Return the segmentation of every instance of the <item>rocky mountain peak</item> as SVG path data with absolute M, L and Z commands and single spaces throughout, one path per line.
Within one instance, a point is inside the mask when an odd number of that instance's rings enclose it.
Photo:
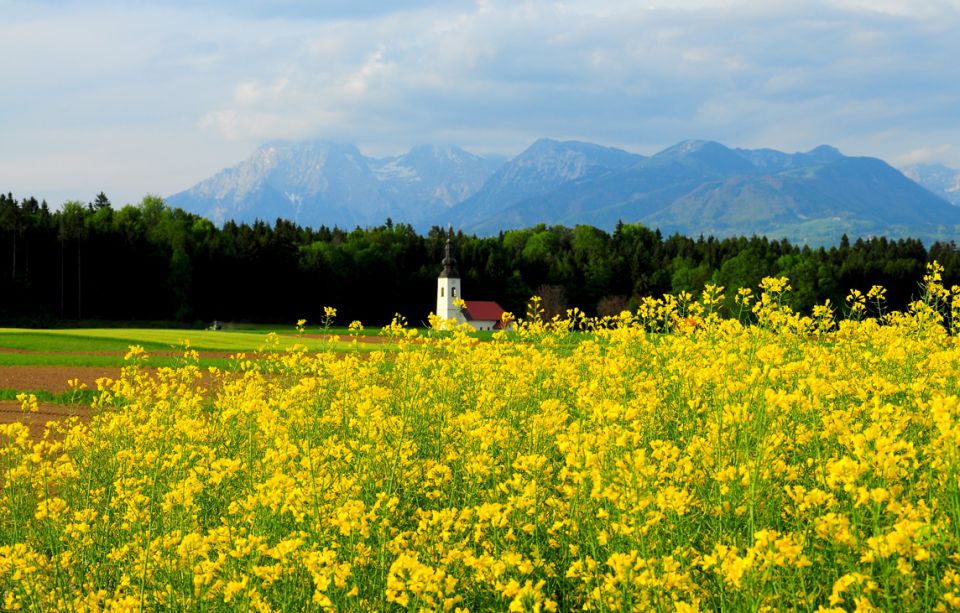
M 321 140 L 299 142 L 275 141 L 260 146 L 248 159 L 168 199 L 170 204 L 222 221 L 287 218 L 304 225 L 350 226 L 382 224 L 388 217 L 424 230 L 451 222 L 466 231 L 484 234 L 541 223 L 588 224 L 611 230 L 619 221 L 642 223 L 668 233 L 728 235 L 757 233 L 821 245 L 838 239 L 840 235 L 901 235 L 946 239 L 960 223 L 960 207 L 952 207 L 944 199 L 960 201 L 960 172 L 944 167 L 918 166 L 904 170 L 914 181 L 876 158 L 848 157 L 827 144 L 803 153 L 786 153 L 772 149 L 734 149 L 709 140 L 686 140 L 649 157 L 591 143 L 543 138 L 512 159 L 476 155 L 454 145 L 421 144 L 400 155 L 378 158 L 366 156 L 354 145 Z

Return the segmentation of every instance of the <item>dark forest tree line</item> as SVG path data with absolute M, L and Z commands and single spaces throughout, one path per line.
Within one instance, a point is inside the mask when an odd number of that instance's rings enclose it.
M 447 232 L 436 227 L 422 237 L 408 225 L 391 223 L 367 229 L 305 228 L 286 220 L 248 225 L 228 222 L 220 228 L 202 217 L 166 206 L 161 198 L 147 195 L 139 204 L 115 209 L 102 192 L 90 204 L 71 200 L 57 211 L 31 197 L 21 200 L 0 193 L 0 324 L 55 325 L 85 320 L 166 321 L 198 326 L 211 320 L 281 322 L 305 318 L 318 321 L 324 305 L 337 306 L 341 319 L 380 325 L 399 312 L 415 323 L 424 322 L 431 310 Z M 612 234 L 590 226 L 538 226 L 485 238 L 458 233 L 455 241 L 466 298 L 498 300 L 506 309 L 521 313 L 533 293 L 547 294 L 552 309 L 577 306 L 591 315 L 632 307 L 641 296 L 683 291 L 698 292 L 709 282 L 730 288 L 755 287 L 765 275 L 788 276 L 792 284 L 791 306 L 804 311 L 828 298 L 839 307 L 850 288 L 865 291 L 875 284 L 886 286 L 890 308 L 902 308 L 916 295 L 926 262 L 936 259 L 945 266 L 945 284 L 960 283 L 960 256 L 954 242 L 924 246 L 919 240 L 874 238 L 814 249 L 764 237 L 730 238 L 668 236 L 636 224 L 619 224 Z

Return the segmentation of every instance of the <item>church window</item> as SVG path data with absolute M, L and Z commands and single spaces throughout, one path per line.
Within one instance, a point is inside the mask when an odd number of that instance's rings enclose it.
M 451 297 L 456 298 L 457 296 L 457 289 L 458 288 L 454 287 L 452 288 L 451 289 Z
M 440 292 L 440 297 L 444 297 L 444 289 L 441 285 Z

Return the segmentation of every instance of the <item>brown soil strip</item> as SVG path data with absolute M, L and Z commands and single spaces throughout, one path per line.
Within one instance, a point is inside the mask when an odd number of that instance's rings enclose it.
M 45 425 L 51 421 L 60 421 L 72 416 L 76 416 L 85 421 L 90 418 L 90 408 L 85 406 L 70 406 L 41 403 L 38 407 L 38 411 L 34 413 L 25 413 L 21 410 L 20 403 L 16 401 L 0 401 L 0 424 L 19 422 L 28 425 L 32 439 L 38 441 L 42 439 Z
M 75 378 L 86 385 L 88 389 L 96 389 L 96 379 L 103 377 L 114 379 L 118 378 L 120 373 L 120 367 L 60 366 L 0 366 L 0 389 L 33 390 L 42 390 L 56 393 L 71 390 L 66 380 Z

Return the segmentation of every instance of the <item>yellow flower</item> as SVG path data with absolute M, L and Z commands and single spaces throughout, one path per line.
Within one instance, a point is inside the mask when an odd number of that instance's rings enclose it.
M 35 413 L 39 411 L 37 398 L 35 394 L 29 394 L 21 393 L 16 395 L 16 400 L 20 403 L 21 411 L 28 413 Z

